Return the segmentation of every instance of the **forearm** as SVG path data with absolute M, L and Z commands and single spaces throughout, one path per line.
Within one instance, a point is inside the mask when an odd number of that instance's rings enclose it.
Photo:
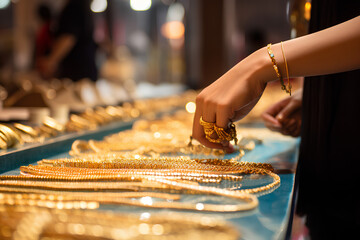
M 352 70 L 360 68 L 360 17 L 356 17 L 356 18 L 330 28 L 298 38 L 283 42 L 283 44 L 289 69 L 289 77 L 323 75 Z M 280 44 L 274 44 L 272 47 L 275 57 L 283 77 L 286 77 L 285 67 Z M 266 49 L 260 49 L 266 54 Z M 269 76 L 268 81 L 273 80 Z
M 49 58 L 50 60 L 51 61 L 58 64 L 71 50 L 75 44 L 76 40 L 77 39 L 73 36 L 69 34 L 67 34 L 59 37 L 59 38 L 55 43 L 53 50 Z

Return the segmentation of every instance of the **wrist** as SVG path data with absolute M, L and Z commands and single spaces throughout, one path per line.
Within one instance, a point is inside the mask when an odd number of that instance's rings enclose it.
M 263 47 L 251 54 L 250 57 L 253 58 L 253 63 L 255 71 L 254 73 L 256 78 L 260 83 L 261 84 L 266 85 L 267 83 L 278 79 L 278 78 L 275 71 L 274 70 L 272 62 L 268 54 L 267 49 L 266 47 Z

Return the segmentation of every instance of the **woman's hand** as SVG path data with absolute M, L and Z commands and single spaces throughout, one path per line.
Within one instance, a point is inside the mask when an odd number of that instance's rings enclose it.
M 212 84 L 206 88 L 197 96 L 196 103 L 196 110 L 193 125 L 193 138 L 197 139 L 199 142 L 208 147 L 213 148 L 223 149 L 229 152 L 233 152 L 233 148 L 227 140 L 220 143 L 211 142 L 206 138 L 203 127 L 200 124 L 200 117 L 207 122 L 215 123 L 219 127 L 227 129 L 230 122 L 234 122 L 245 117 L 256 104 L 260 98 L 265 88 L 266 82 L 276 78 L 275 74 L 265 48 L 263 48 L 254 53 L 236 65 L 225 74 Z M 214 133 L 211 138 L 216 139 L 219 137 Z
M 284 99 L 276 103 L 266 110 L 262 115 L 265 125 L 270 129 L 281 133 L 285 135 L 289 135 L 297 138 L 300 134 L 301 128 L 301 119 L 302 97 L 302 90 L 299 90 L 293 94 L 293 96 Z

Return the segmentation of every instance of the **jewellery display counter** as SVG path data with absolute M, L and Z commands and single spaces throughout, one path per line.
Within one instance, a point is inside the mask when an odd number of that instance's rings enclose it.
M 236 126 L 239 140 L 237 151 L 231 154 L 224 154 L 220 152 L 203 148 L 187 139 L 192 128 L 183 129 L 184 124 L 190 124 L 193 116 L 183 111 L 178 111 L 171 114 L 164 114 L 149 118 L 141 117 L 126 121 L 114 121 L 96 128 L 82 131 L 62 134 L 39 143 L 28 144 L 16 149 L 9 149 L 0 153 L 0 203 L 1 221 L 6 224 L 0 227 L 0 239 L 10 239 L 11 234 L 19 239 L 26 236 L 31 236 L 35 239 L 51 239 L 52 235 L 60 239 L 206 239 L 286 239 L 292 207 L 298 140 L 270 132 L 260 124 L 249 123 Z M 34 226 L 27 218 L 34 219 L 39 222 Z M 178 143 L 187 135 L 186 144 Z M 27 213 L 20 221 L 19 216 Z M 83 176 L 92 176 L 84 180 Z M 131 148 L 131 152 L 123 151 Z M 32 227 L 36 229 L 30 230 L 25 230 Z M 146 140 L 148 132 L 150 137 Z

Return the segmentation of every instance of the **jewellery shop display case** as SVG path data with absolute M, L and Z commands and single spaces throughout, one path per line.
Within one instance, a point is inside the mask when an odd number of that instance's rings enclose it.
M 239 146 L 243 143 L 248 145 L 239 151 L 222 156 L 223 161 L 233 158 L 233 161 L 261 163 L 270 163 L 274 168 L 275 175 L 279 176 L 280 184 L 272 185 L 270 184 L 277 179 L 259 174 L 245 174 L 240 182 L 228 178 L 219 183 L 207 182 L 198 184 L 212 189 L 193 195 L 188 187 L 186 192 L 167 192 L 180 194 L 180 200 L 173 198 L 165 197 L 166 200 L 159 200 L 156 195 L 138 193 L 124 202 L 116 201 L 98 205 L 96 210 L 87 210 L 83 213 L 79 210 L 71 209 L 72 214 L 83 216 L 94 213 L 96 218 L 99 213 L 113 214 L 114 221 L 125 214 L 128 223 L 130 221 L 128 215 L 133 216 L 137 219 L 134 231 L 134 224 L 123 229 L 112 230 L 112 236 L 107 238 L 104 229 L 100 231 L 105 236 L 95 232 L 91 236 L 101 236 L 107 239 L 203 239 L 210 236 L 216 239 L 286 239 L 293 207 L 292 203 L 293 199 L 296 161 L 298 143 L 297 139 L 285 137 L 271 132 L 261 124 L 250 123 L 237 126 L 238 136 L 242 134 L 246 137 L 240 140 Z M 138 129 L 143 123 L 160 120 L 165 118 L 165 122 L 172 120 L 169 114 L 158 115 L 153 121 L 142 117 L 126 121 L 115 121 L 92 130 L 62 134 L 48 139 L 41 143 L 34 143 L 11 149 L 5 150 L 0 153 L 0 166 L 2 183 L 6 180 L 3 176 L 14 175 L 20 175 L 20 166 L 36 165 L 38 161 L 45 159 L 53 159 L 70 158 L 69 152 L 74 146 L 74 142 L 100 141 L 108 136 L 125 133 L 134 127 L 134 122 Z M 254 193 L 258 201 L 258 205 L 249 209 L 241 207 L 241 200 L 231 198 L 228 193 L 215 195 L 209 193 L 213 188 L 224 189 L 229 192 L 244 189 L 261 189 Z M 87 225 L 80 220 L 78 228 L 69 226 L 67 234 L 86 236 Z M 202 228 L 188 230 L 188 220 L 194 221 L 189 224 L 201 223 Z M 50 205 L 60 211 L 68 211 L 66 205 L 57 203 L 57 205 Z M 171 232 L 179 231 L 171 238 L 167 238 L 166 232 L 169 227 L 165 224 L 171 225 Z M 148 224 L 149 219 L 158 219 L 162 219 L 163 223 Z M 198 161 L 203 162 L 208 158 L 215 159 L 214 157 L 205 156 Z M 6 236 L 6 229 L 2 227 L 2 236 Z M 35 192 L 33 188 L 27 187 L 29 193 Z M 0 189 L 6 189 L 6 184 L 1 184 Z M 154 209 L 147 206 L 159 204 Z M 17 232 L 21 232 L 21 228 L 15 226 Z M 270 185 L 270 188 L 262 189 L 261 187 Z M 52 188 L 52 192 L 55 196 L 57 191 Z M 17 201 L 6 204 L 16 205 Z M 216 221 L 221 221 L 220 226 L 216 225 Z M 133 200 L 141 204 L 131 204 Z M 211 227 L 215 232 L 207 232 Z M 47 188 L 40 188 L 39 193 Z M 185 205 L 177 205 L 178 201 Z M 27 205 L 37 205 L 33 202 Z M 105 197 L 110 193 L 104 192 Z M 117 182 L 112 180 L 109 184 Z M 187 231 L 182 232 L 182 227 Z M 77 208 L 82 208 L 80 204 Z M 240 206 L 237 210 L 235 206 Z

